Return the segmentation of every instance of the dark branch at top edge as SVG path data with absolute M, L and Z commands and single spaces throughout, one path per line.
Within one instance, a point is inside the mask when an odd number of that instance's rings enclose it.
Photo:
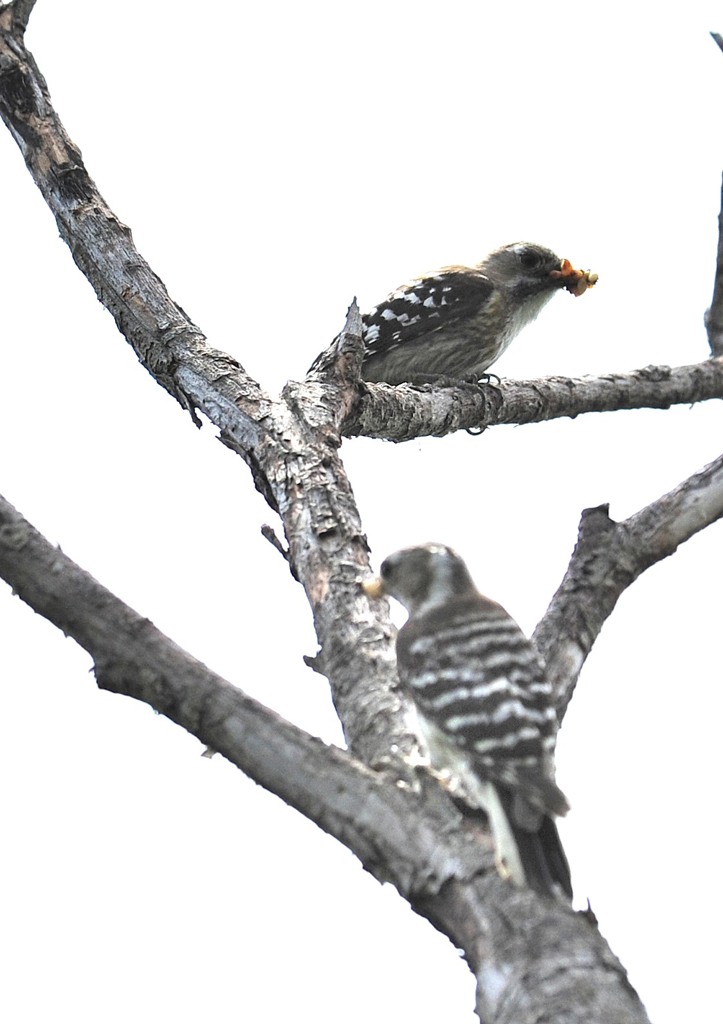
M 719 232 L 713 294 L 710 308 L 706 311 L 704 319 L 711 353 L 715 356 L 723 355 L 723 184 L 721 194 L 721 210 L 718 221 L 719 225 Z M 723 51 L 723 37 L 720 33 L 712 31 L 709 34 L 721 51 Z
M 13 2 L 0 7 L 0 28 L 4 24 L 14 37 L 22 39 L 27 28 L 28 22 L 36 2 L 36 0 L 13 0 Z
M 713 356 L 723 355 L 723 183 L 722 181 L 721 194 L 721 209 L 718 219 L 719 228 L 713 294 L 710 307 L 706 312 L 704 318 L 710 349 Z M 719 46 L 723 49 L 723 37 L 713 34 Z

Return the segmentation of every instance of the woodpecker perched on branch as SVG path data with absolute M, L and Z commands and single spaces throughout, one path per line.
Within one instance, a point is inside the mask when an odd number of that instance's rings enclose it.
M 362 334 L 366 349 L 361 373 L 363 380 L 393 384 L 430 382 L 441 377 L 459 380 L 481 376 L 503 352 L 518 333 L 535 318 L 556 291 L 564 288 L 576 295 L 581 295 L 596 283 L 599 275 L 575 269 L 548 249 L 531 243 L 516 243 L 497 249 L 475 266 L 450 266 L 401 286 L 363 317 Z
M 396 638 L 399 680 L 416 707 L 420 729 L 432 769 L 442 777 L 450 791 L 486 813 L 494 837 L 500 874 L 546 895 L 573 897 L 569 870 L 553 818 L 566 814 L 569 804 L 554 779 L 554 751 L 558 726 L 551 687 L 535 647 L 504 609 L 478 592 L 462 559 L 448 547 L 433 544 L 400 550 L 383 561 L 379 578 L 361 584 L 370 597 L 390 594 L 406 607 L 410 616 Z

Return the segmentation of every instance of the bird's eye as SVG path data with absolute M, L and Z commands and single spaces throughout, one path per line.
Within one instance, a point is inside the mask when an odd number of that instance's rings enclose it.
M 539 265 L 540 261 L 539 255 L 533 251 L 529 250 L 523 250 L 519 255 L 519 259 L 523 268 L 528 269 L 534 269 Z

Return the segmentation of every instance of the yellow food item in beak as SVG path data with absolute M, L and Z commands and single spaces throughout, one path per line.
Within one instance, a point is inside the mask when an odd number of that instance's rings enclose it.
M 559 270 L 552 271 L 550 276 L 555 279 L 560 279 L 564 287 L 572 294 L 578 296 L 584 294 L 587 289 L 593 287 L 598 280 L 598 274 L 590 271 L 584 271 L 574 268 L 569 260 L 563 258 Z
M 385 595 L 384 585 L 381 577 L 375 576 L 362 581 L 361 586 L 364 593 L 370 598 L 377 599 Z

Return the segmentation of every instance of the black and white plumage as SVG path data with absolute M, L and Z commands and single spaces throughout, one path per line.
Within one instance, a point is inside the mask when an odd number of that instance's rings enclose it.
M 448 779 L 450 789 L 474 807 L 486 811 L 495 841 L 499 871 L 518 885 L 527 885 L 545 894 L 572 896 L 569 870 L 554 820 L 568 811 L 568 803 L 554 778 L 554 751 L 558 726 L 551 687 L 534 646 L 503 607 L 479 594 L 462 559 L 446 545 L 426 545 L 398 551 L 383 562 L 379 579 L 363 586 L 370 597 L 388 593 L 407 607 L 410 616 L 396 638 L 399 680 L 414 703 L 432 768 Z
M 518 333 L 535 318 L 556 291 L 563 288 L 579 296 L 597 281 L 597 275 L 574 269 L 568 260 L 562 260 L 549 249 L 530 243 L 515 243 L 496 250 L 474 266 L 450 266 L 401 286 L 362 318 L 365 353 L 361 374 L 364 381 L 394 383 L 431 381 L 440 377 L 463 379 L 482 375 L 502 353 Z

